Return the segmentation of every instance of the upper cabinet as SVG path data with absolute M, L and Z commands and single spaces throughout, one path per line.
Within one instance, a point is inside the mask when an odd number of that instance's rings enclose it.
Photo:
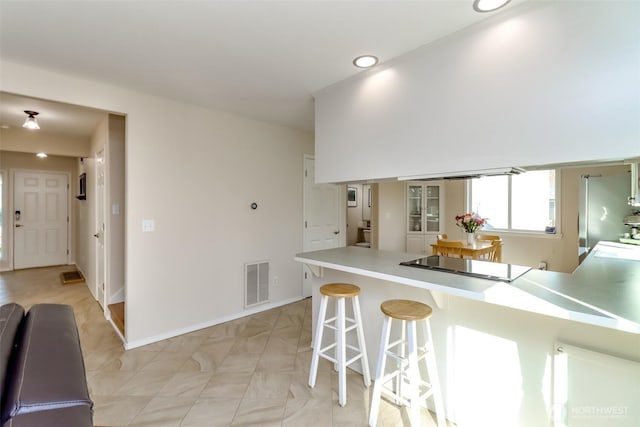
M 443 225 L 442 219 L 444 210 L 444 187 L 442 182 L 408 182 L 406 188 L 406 198 L 407 202 L 406 217 L 407 247 L 407 252 L 426 252 L 430 253 L 430 244 L 436 242 L 438 234 L 442 233 Z

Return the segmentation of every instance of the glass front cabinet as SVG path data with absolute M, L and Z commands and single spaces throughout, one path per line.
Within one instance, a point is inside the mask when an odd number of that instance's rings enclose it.
M 443 223 L 442 219 L 444 212 L 444 204 L 443 183 L 440 181 L 432 181 L 428 182 L 408 182 L 406 188 L 407 209 L 406 210 L 406 252 L 431 254 L 431 244 L 436 243 L 437 235 L 442 233 Z

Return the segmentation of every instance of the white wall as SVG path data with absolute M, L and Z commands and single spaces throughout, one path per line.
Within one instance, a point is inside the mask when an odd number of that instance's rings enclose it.
M 378 249 L 384 250 L 405 251 L 406 245 L 406 220 L 405 216 L 406 208 L 406 196 L 405 183 L 401 182 L 387 182 L 377 184 L 378 204 L 377 210 L 378 216 L 377 234 L 378 238 Z
M 640 43 L 640 3 L 617 1 L 563 1 L 559 2 L 527 2 L 484 22 L 383 64 L 370 71 L 325 89 L 316 95 L 316 177 L 319 182 L 343 182 L 507 166 L 522 166 L 565 162 L 636 157 L 640 154 Z
M 0 89 L 8 92 L 86 106 L 126 114 L 126 224 L 126 324 L 128 345 L 138 345 L 243 313 L 243 262 L 270 259 L 272 276 L 271 302 L 277 304 L 301 297 L 301 266 L 292 260 L 302 247 L 302 189 L 303 153 L 313 154 L 313 135 L 221 112 L 214 111 L 71 76 L 4 61 Z M 141 233 L 142 219 L 155 219 L 155 232 Z M 260 206 L 254 211 L 249 208 L 253 200 Z
M 0 149 L 8 151 L 12 151 L 30 153 L 44 152 L 49 155 L 53 155 L 77 157 L 87 157 L 89 154 L 89 141 L 85 138 L 64 136 L 48 133 L 45 140 L 39 135 L 31 133 L 26 133 L 12 128 L 4 129 L 0 129 Z
M 124 296 L 125 276 L 125 217 L 126 213 L 125 194 L 125 117 L 111 114 L 108 117 L 108 143 L 106 150 L 108 187 L 108 193 L 105 203 L 105 217 L 108 234 L 107 279 L 107 304 L 121 302 Z

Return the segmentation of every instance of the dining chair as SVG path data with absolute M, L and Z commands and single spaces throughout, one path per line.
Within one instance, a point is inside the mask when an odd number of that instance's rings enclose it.
M 455 257 L 462 258 L 462 251 L 463 243 L 462 241 L 458 241 L 438 240 L 437 245 L 433 247 L 433 255 L 439 255 L 451 257 Z
M 477 236 L 477 240 L 491 241 L 493 248 L 494 249 L 483 258 L 492 262 L 502 262 L 502 250 L 503 242 L 500 236 L 494 235 L 481 234 Z
M 477 240 L 501 240 L 501 237 L 497 235 L 483 234 L 477 234 L 476 237 Z
M 492 261 L 501 263 L 502 261 L 502 249 L 503 243 L 502 239 L 497 239 L 499 240 L 494 240 L 493 239 L 492 244 L 495 248 L 495 252 L 494 250 L 493 255 Z

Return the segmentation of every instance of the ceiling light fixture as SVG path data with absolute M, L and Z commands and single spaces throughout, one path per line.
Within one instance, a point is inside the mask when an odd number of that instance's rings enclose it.
M 378 63 L 378 59 L 376 56 L 370 55 L 363 55 L 354 59 L 353 62 L 354 65 L 359 68 L 369 68 L 374 66 Z
M 24 111 L 28 116 L 24 123 L 22 127 L 29 129 L 35 130 L 40 129 L 40 128 L 35 117 L 40 113 L 37 112 L 28 110 L 24 110 Z
M 510 0 L 474 0 L 473 7 L 475 11 L 480 12 L 489 12 L 494 11 L 504 6 L 510 2 Z
M 40 152 L 36 154 L 36 157 L 41 158 L 46 158 L 48 157 L 46 153 L 42 152 Z

